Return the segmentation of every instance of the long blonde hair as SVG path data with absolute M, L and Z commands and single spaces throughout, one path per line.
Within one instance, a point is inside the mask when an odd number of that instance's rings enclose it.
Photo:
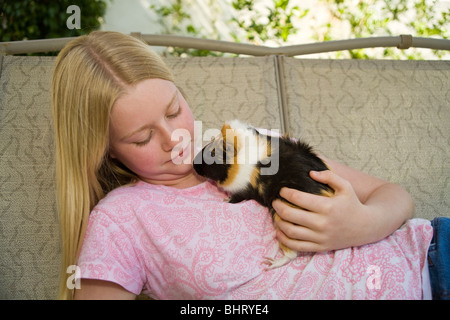
M 66 286 L 68 266 L 76 264 L 91 210 L 108 192 L 119 186 L 134 182 L 137 178 L 134 173 L 109 157 L 109 120 L 112 107 L 117 99 L 127 88 L 145 79 L 157 78 L 173 81 L 172 74 L 159 56 L 141 41 L 130 36 L 115 32 L 95 31 L 86 36 L 81 36 L 68 43 L 58 55 L 52 81 L 52 98 L 56 153 L 56 170 L 58 209 L 62 235 L 62 265 L 59 296 L 62 299 L 71 299 L 73 292 Z

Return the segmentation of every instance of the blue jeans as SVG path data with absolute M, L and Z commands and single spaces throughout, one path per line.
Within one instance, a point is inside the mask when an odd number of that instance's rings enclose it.
M 433 229 L 433 236 L 428 253 L 428 260 L 432 295 L 433 300 L 450 300 L 450 218 L 442 217 L 438 217 L 431 221 Z

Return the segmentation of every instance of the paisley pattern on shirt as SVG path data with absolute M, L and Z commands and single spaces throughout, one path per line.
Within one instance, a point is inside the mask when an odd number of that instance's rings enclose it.
M 429 221 L 418 219 L 410 220 L 392 235 L 379 242 L 357 247 L 323 253 L 300 253 L 297 258 L 285 266 L 267 271 L 262 263 L 264 257 L 274 257 L 281 254 L 271 216 L 266 209 L 253 200 L 234 204 L 226 203 L 226 196 L 212 183 L 208 181 L 192 188 L 178 189 L 139 182 L 135 185 L 119 188 L 107 195 L 92 211 L 78 263 L 82 271 L 82 277 L 112 281 L 137 295 L 142 291 L 152 297 L 159 299 L 422 299 L 421 271 L 423 267 L 432 233 Z

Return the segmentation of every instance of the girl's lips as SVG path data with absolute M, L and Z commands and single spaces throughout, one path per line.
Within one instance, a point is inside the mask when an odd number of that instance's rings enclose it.
M 186 158 L 190 155 L 190 145 L 188 145 L 185 149 L 181 149 L 176 155 L 176 150 L 172 150 L 171 157 L 172 158 L 168 161 L 166 162 L 172 162 L 175 164 L 179 164 L 183 163 Z

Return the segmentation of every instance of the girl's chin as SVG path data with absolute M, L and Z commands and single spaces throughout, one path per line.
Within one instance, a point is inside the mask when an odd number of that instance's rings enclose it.
M 193 170 L 193 166 L 185 164 L 184 166 L 184 170 L 178 170 L 175 172 L 170 173 L 162 174 L 156 177 L 148 177 L 150 178 L 141 177 L 141 180 L 151 184 L 158 185 L 162 185 L 174 187 L 179 188 L 185 188 L 193 186 L 205 181 L 205 179 L 197 175 L 195 171 Z
M 175 178 L 182 177 L 186 175 L 189 175 L 195 172 L 193 168 L 193 167 L 192 163 L 186 163 L 176 164 L 172 162 L 169 162 L 164 165 L 164 171 L 159 174 L 158 177 L 165 178 Z
M 177 174 L 181 171 L 189 170 L 189 171 L 193 170 L 193 166 L 192 162 L 183 161 L 181 162 L 173 161 L 169 161 L 163 166 L 170 170 L 173 170 L 175 174 Z

